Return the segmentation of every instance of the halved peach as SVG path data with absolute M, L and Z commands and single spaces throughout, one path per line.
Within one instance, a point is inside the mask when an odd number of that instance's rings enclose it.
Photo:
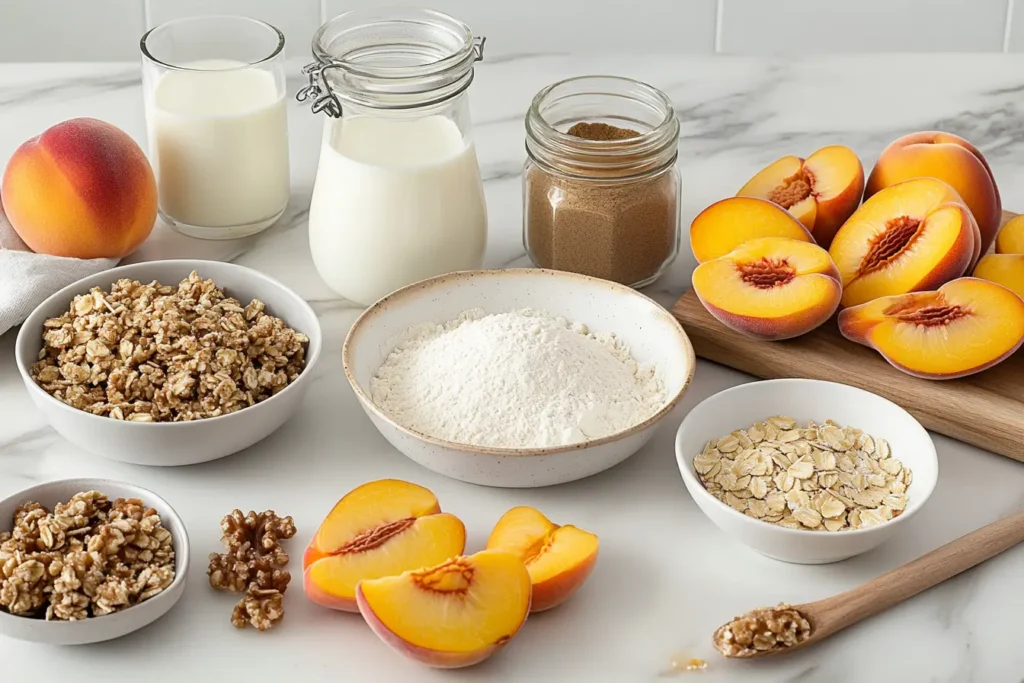
M 571 525 L 556 525 L 536 509 L 524 505 L 510 510 L 498 521 L 487 542 L 487 549 L 502 550 L 512 553 L 526 564 L 533 587 L 531 612 L 538 612 L 552 608 L 565 601 L 583 585 L 595 566 L 599 548 L 598 536 Z
M 933 289 L 952 279 L 963 275 L 976 258 L 979 238 L 977 224 L 955 190 L 943 181 L 932 178 L 917 178 L 884 189 L 867 200 L 838 231 L 829 252 L 841 275 L 843 287 L 842 306 L 855 306 L 879 297 Z
M 839 306 L 842 292 L 838 271 L 828 252 L 815 244 L 777 237 L 749 240 L 725 256 L 700 264 L 691 276 L 695 293 L 709 312 L 727 327 L 752 337 L 768 340 L 781 340 L 803 335 L 828 320 Z
M 1001 254 L 989 254 L 981 258 L 973 272 L 972 276 L 997 283 L 1011 290 L 1024 299 L 1024 253 L 1003 253 Z
M 817 150 L 805 160 L 796 156 L 787 156 L 775 161 L 757 174 L 741 188 L 737 195 L 767 199 L 785 208 L 806 227 L 819 245 L 828 248 L 835 233 L 854 211 L 860 202 L 865 183 L 863 167 L 857 155 L 845 146 L 833 145 Z
M 925 131 L 907 135 L 896 140 L 884 149 L 866 183 L 865 199 L 894 184 L 918 177 L 930 177 L 939 179 L 951 185 L 969 208 L 980 229 L 979 253 L 985 253 L 993 241 L 999 228 L 1002 211 L 1000 194 L 992 172 L 981 152 L 965 139 L 949 132 Z
M 690 230 L 690 242 L 695 258 L 700 263 L 723 256 L 750 239 L 773 236 L 782 237 L 808 242 L 815 241 L 807 229 L 789 213 L 778 205 L 766 200 L 749 197 L 731 197 L 717 202 L 704 209 L 692 222 Z
M 303 576 L 304 590 L 310 600 L 327 607 L 350 612 L 358 611 L 355 599 L 356 587 L 360 580 L 396 575 L 408 570 L 440 562 L 463 553 L 465 544 L 465 526 L 456 516 L 441 512 L 436 496 L 426 488 L 398 480 L 381 480 L 365 484 L 351 491 L 337 503 L 319 527 L 303 557 Z
M 995 252 L 1001 254 L 1024 254 L 1024 214 L 1011 219 L 1004 224 L 997 235 Z
M 435 566 L 406 572 L 400 575 L 359 582 L 356 595 L 359 611 L 376 634 L 396 651 L 422 663 L 438 668 L 454 668 L 467 666 L 483 661 L 505 645 L 516 635 L 528 616 L 531 598 L 530 577 L 523 563 L 513 555 L 502 551 L 485 550 L 472 555 L 453 558 Z
M 1024 300 L 1002 285 L 976 278 L 966 277 L 954 280 L 933 291 L 884 297 L 841 311 L 838 321 L 840 331 L 848 339 L 874 348 L 892 365 L 912 375 L 930 379 L 949 379 L 970 375 L 991 367 L 1009 356 L 1024 343 Z

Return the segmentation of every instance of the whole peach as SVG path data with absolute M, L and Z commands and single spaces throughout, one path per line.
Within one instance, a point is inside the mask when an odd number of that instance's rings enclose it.
M 60 123 L 22 144 L 8 162 L 0 186 L 4 209 L 14 229 L 34 252 L 74 258 L 122 258 L 136 249 L 152 232 L 157 212 L 157 189 L 153 171 L 143 152 L 131 137 L 113 125 L 92 118 L 77 118 Z
M 917 177 L 933 177 L 944 181 L 954 188 L 970 209 L 979 227 L 982 239 L 980 254 L 986 253 L 995 238 L 1001 224 L 1002 206 L 997 184 L 989 166 L 981 152 L 965 139 L 951 133 L 934 131 L 926 131 L 907 135 L 891 143 L 881 154 L 866 183 L 865 199 L 894 184 Z

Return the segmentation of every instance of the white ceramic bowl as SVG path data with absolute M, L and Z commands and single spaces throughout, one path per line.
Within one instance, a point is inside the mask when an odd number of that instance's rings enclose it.
M 454 273 L 432 278 L 395 291 L 366 310 L 353 325 L 343 347 L 343 365 L 347 377 L 367 414 L 384 437 L 401 452 L 429 469 L 452 478 L 476 484 L 501 487 L 540 487 L 573 481 L 601 472 L 627 459 L 650 439 L 659 421 L 675 406 L 692 379 L 695 367 L 694 351 L 682 327 L 662 306 L 628 287 L 580 275 L 540 269 L 510 269 Z M 427 322 L 443 323 L 455 318 L 465 310 L 479 307 L 492 314 L 531 306 L 588 325 L 594 330 L 615 333 L 628 345 L 637 361 L 657 363 L 666 388 L 667 402 L 661 410 L 642 423 L 624 431 L 595 440 L 560 447 L 521 449 L 484 447 L 462 444 L 431 437 L 397 423 L 372 402 L 369 392 L 370 379 L 409 327 Z
M 82 279 L 62 289 L 47 299 L 32 312 L 20 329 L 16 343 L 16 362 L 31 398 L 57 432 L 82 449 L 110 459 L 143 465 L 176 466 L 206 462 L 238 452 L 264 439 L 281 426 L 300 406 L 321 351 L 321 330 L 315 313 L 304 299 L 276 280 L 254 270 L 230 263 L 198 260 L 169 260 L 140 263 L 119 267 Z M 30 369 L 42 347 L 43 322 L 66 311 L 74 297 L 98 286 L 107 291 L 117 279 L 128 278 L 146 283 L 156 280 L 163 284 L 176 284 L 195 270 L 200 276 L 211 280 L 245 305 L 254 297 L 266 303 L 267 312 L 283 319 L 287 325 L 307 335 L 310 340 L 307 351 L 306 367 L 297 379 L 279 393 L 260 403 L 223 416 L 186 422 L 164 423 L 146 423 L 122 421 L 78 410 L 49 395 L 31 379 Z
M 188 536 L 183 522 L 168 502 L 151 491 L 131 484 L 101 479 L 66 479 L 41 484 L 18 492 L 0 501 L 0 531 L 11 531 L 14 509 L 29 501 L 37 502 L 52 510 L 56 503 L 65 502 L 78 493 L 93 490 L 106 494 L 111 501 L 117 498 L 137 498 L 159 513 L 163 526 L 171 532 L 175 556 L 175 578 L 169 587 L 155 596 L 139 604 L 119 612 L 75 622 L 39 619 L 13 615 L 0 610 L 0 634 L 20 640 L 57 645 L 75 645 L 99 642 L 118 638 L 150 624 L 168 612 L 180 599 L 185 589 L 190 561 Z
M 842 560 L 871 550 L 888 539 L 924 506 L 937 484 L 938 462 L 933 442 L 927 431 L 905 410 L 885 398 L 851 386 L 824 381 L 801 379 L 778 379 L 743 384 L 715 394 L 693 408 L 680 425 L 675 444 L 677 460 L 685 485 L 698 506 L 720 529 L 764 555 L 787 562 L 803 564 L 822 564 Z M 889 522 L 870 528 L 836 532 L 794 530 L 754 519 L 733 509 L 710 494 L 700 483 L 693 465 L 693 457 L 701 452 L 708 441 L 747 427 L 774 415 L 786 415 L 802 423 L 832 419 L 842 425 L 858 428 L 870 435 L 886 439 L 891 445 L 892 455 L 913 471 L 913 480 L 907 491 L 908 503 L 904 512 Z

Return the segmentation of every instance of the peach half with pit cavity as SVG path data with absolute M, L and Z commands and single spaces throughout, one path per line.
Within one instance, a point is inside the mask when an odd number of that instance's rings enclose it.
M 557 525 L 533 507 L 521 506 L 510 510 L 498 521 L 487 542 L 487 549 L 502 550 L 512 553 L 526 565 L 533 587 L 531 612 L 540 612 L 561 604 L 580 588 L 592 572 L 598 556 L 599 543 L 596 535 L 571 525 Z
M 359 610 L 373 631 L 394 650 L 426 665 L 441 668 L 456 668 L 472 665 L 484 660 L 506 645 L 518 633 L 529 613 L 531 594 L 530 577 L 524 564 L 511 553 L 485 549 L 473 555 L 456 557 L 433 566 L 406 572 L 400 575 L 361 581 L 357 589 L 357 602 Z
M 786 209 L 806 227 L 819 245 L 828 248 L 835 233 L 859 205 L 864 189 L 865 179 L 863 167 L 857 155 L 850 149 L 841 145 L 831 145 L 818 150 L 805 159 L 790 155 L 777 160 L 759 172 L 738 191 L 737 196 L 757 197 L 771 201 Z
M 694 291 L 709 313 L 729 328 L 758 339 L 779 340 L 796 337 L 812 330 L 828 320 L 838 308 L 842 292 L 838 271 L 826 250 L 812 243 L 777 237 L 767 237 L 748 241 L 722 257 L 700 264 L 693 273 L 692 280 Z
M 840 273 L 843 285 L 842 306 L 855 306 L 880 297 L 934 289 L 947 282 L 964 274 L 977 257 L 980 243 L 978 228 L 970 211 L 951 186 L 936 178 L 916 178 L 885 188 L 866 201 L 839 230 L 832 243 L 829 252 Z
M 808 230 L 795 218 L 779 205 L 766 200 L 749 197 L 731 197 L 717 202 L 704 209 L 692 222 L 690 230 L 691 248 L 696 259 L 700 263 L 724 256 L 748 240 L 763 237 L 783 237 L 813 243 L 813 238 Z
M 465 544 L 465 526 L 456 516 L 441 512 L 437 499 L 427 488 L 399 480 L 379 480 L 357 487 L 338 502 L 320 525 L 303 557 L 303 581 L 305 594 L 315 603 L 338 610 L 356 612 L 356 587 L 360 580 L 396 575 L 408 570 L 438 563 L 463 553 Z
M 954 280 L 933 291 L 883 297 L 842 311 L 838 319 L 839 329 L 848 339 L 874 348 L 892 365 L 912 375 L 930 379 L 948 379 L 967 376 L 991 367 L 1009 356 L 1024 343 L 1024 300 L 1002 285 L 976 278 L 966 277 Z

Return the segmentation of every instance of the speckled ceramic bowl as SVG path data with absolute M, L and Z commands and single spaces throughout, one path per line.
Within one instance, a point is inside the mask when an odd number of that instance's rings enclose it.
M 183 522 L 168 502 L 153 492 L 131 484 L 103 479 L 65 479 L 41 484 L 20 491 L 0 500 L 0 532 L 11 530 L 14 511 L 28 501 L 38 502 L 51 510 L 56 503 L 69 501 L 77 493 L 94 490 L 106 495 L 112 500 L 119 498 L 138 498 L 159 513 L 163 527 L 171 532 L 175 558 L 175 577 L 170 586 L 160 593 L 141 603 L 119 612 L 78 621 L 47 621 L 43 619 L 12 615 L 0 609 L 0 634 L 21 640 L 56 645 L 76 645 L 94 643 L 118 638 L 146 626 L 160 618 L 176 605 L 185 590 L 190 561 L 188 536 Z
M 573 481 L 601 472 L 625 460 L 648 442 L 662 418 L 676 405 L 694 376 L 695 358 L 691 343 L 679 323 L 660 305 L 629 287 L 581 275 L 541 269 L 508 269 L 462 272 L 435 277 L 395 291 L 366 310 L 353 325 L 343 347 L 343 369 L 366 413 L 383 436 L 402 453 L 429 469 L 452 478 L 476 484 L 501 487 L 540 487 Z M 667 400 L 658 412 L 640 424 L 606 437 L 565 446 L 527 449 L 495 448 L 452 442 L 426 435 L 399 423 L 375 405 L 370 396 L 369 381 L 403 335 L 412 326 L 427 322 L 444 323 L 475 307 L 492 314 L 523 308 L 537 308 L 587 325 L 593 330 L 614 333 L 628 345 L 637 361 L 655 363 L 666 388 Z

